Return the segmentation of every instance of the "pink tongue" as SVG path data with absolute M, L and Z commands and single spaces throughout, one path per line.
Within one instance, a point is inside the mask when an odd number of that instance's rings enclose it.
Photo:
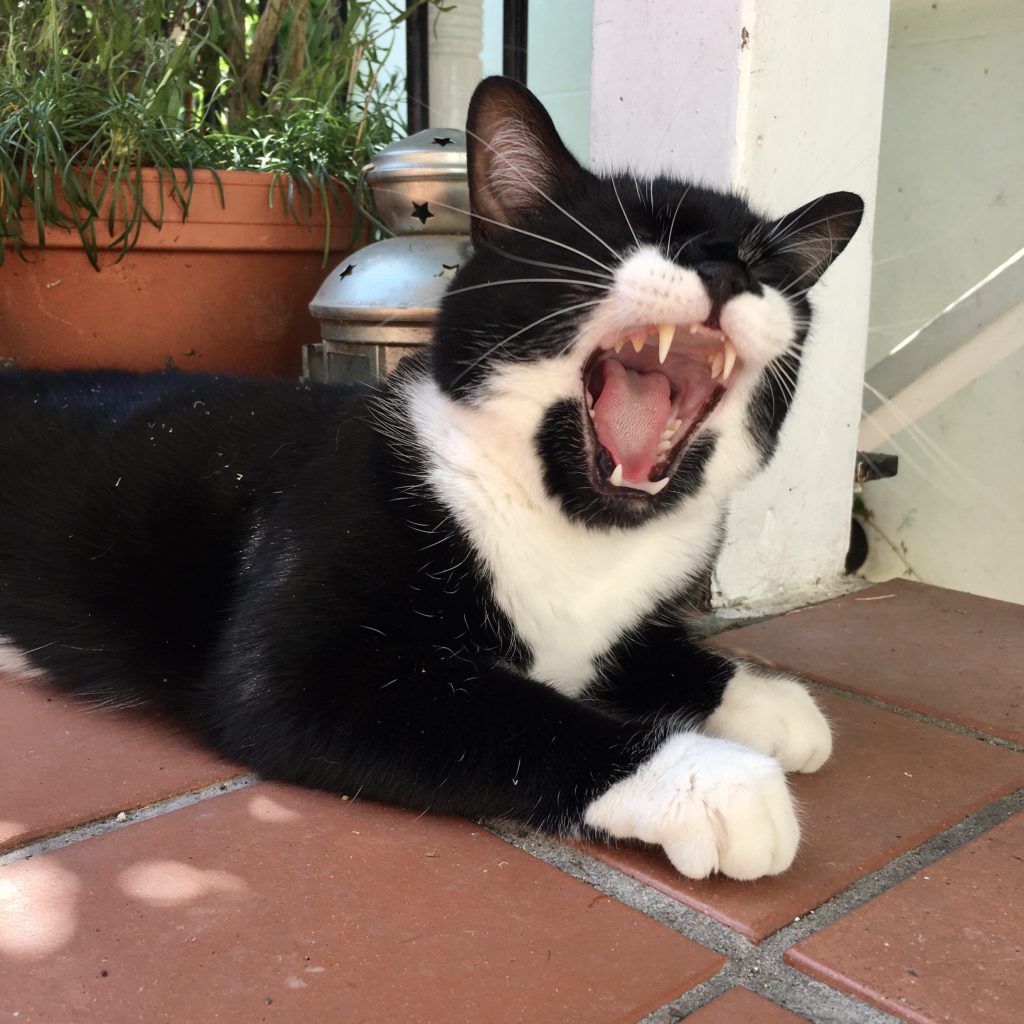
M 670 384 L 668 378 L 659 372 L 642 373 L 628 369 L 613 359 L 603 361 L 604 386 L 594 406 L 594 421 L 598 439 L 608 451 L 614 462 L 622 465 L 624 481 L 636 483 L 646 481 L 657 460 L 657 447 L 671 410 Z

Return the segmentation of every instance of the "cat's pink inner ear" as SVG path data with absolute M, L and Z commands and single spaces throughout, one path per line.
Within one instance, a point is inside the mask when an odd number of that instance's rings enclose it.
M 658 372 L 642 373 L 628 369 L 611 358 L 601 364 L 604 375 L 603 387 L 594 405 L 594 423 L 598 440 L 606 448 L 614 463 L 622 465 L 624 481 L 634 483 L 646 482 L 658 459 L 658 445 L 671 412 L 671 386 L 667 376 Z

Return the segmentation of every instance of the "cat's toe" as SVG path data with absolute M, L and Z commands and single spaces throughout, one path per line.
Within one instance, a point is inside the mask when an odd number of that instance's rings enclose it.
M 766 672 L 761 673 L 741 665 L 726 686 L 721 703 L 705 722 L 704 730 L 707 735 L 735 741 L 775 757 L 785 770 L 807 773 L 817 771 L 828 759 L 832 751 L 832 736 L 828 722 L 804 686 L 790 677 Z
M 687 877 L 703 878 L 716 871 L 734 878 L 747 880 L 784 871 L 792 863 L 799 841 L 799 827 L 782 770 L 775 760 L 736 744 L 689 733 L 672 736 L 632 774 L 619 781 L 588 807 L 585 820 L 591 826 L 619 838 L 637 838 L 662 846 L 673 865 Z

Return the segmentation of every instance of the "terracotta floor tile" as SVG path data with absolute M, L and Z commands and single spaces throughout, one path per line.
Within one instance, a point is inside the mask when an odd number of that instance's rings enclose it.
M 803 1024 L 805 1018 L 796 1015 L 778 1006 L 740 986 L 736 986 L 704 1007 L 686 1017 L 687 1024 Z
M 802 609 L 777 618 L 720 634 L 709 641 L 718 648 L 839 687 L 969 726 L 1006 739 L 1024 741 L 1024 606 L 1017 605 L 896 579 L 832 601 Z
M 1006 795 L 1024 783 L 1024 755 L 842 697 L 825 695 L 820 702 L 833 725 L 835 744 L 832 760 L 815 775 L 789 776 L 802 810 L 803 840 L 795 865 L 785 875 L 744 883 L 718 877 L 696 883 L 679 875 L 656 848 L 586 846 L 593 856 L 712 916 L 757 942 L 852 883 L 993 799 Z
M 1024 815 L 1017 815 L 928 867 L 786 953 L 787 961 L 829 984 L 852 993 L 906 1019 L 921 1024 L 1017 1024 L 1024 1019 L 1024 856 Z
M 260 784 L 0 869 L 0 887 L 10 902 L 0 921 L 0 1017 L 26 1024 L 45 1021 L 104 1022 L 356 1022 L 567 1022 L 630 1024 L 714 974 L 724 962 L 721 957 L 466 822 L 427 817 L 281 785 Z
M 97 710 L 40 682 L 11 676 L 0 676 L 0 841 L 0 852 L 93 820 L 207 786 L 240 774 L 242 769 L 209 753 L 154 714 Z

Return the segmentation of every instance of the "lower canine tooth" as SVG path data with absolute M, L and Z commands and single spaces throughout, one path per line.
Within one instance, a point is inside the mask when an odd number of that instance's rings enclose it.
M 737 356 L 736 350 L 730 341 L 726 339 L 723 344 L 724 362 L 722 374 L 723 383 L 727 382 L 733 370 Z
M 717 379 L 721 374 L 724 364 L 724 357 L 722 351 L 717 351 L 711 365 L 711 375 L 712 379 Z
M 615 487 L 623 487 L 623 470 L 621 464 L 617 464 L 608 481 Z

